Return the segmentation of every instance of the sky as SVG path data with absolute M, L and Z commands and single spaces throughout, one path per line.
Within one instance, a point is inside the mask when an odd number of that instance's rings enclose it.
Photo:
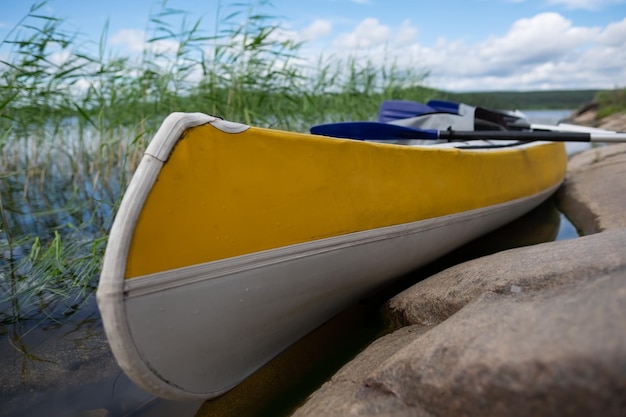
M 314 66 L 320 55 L 342 57 L 350 56 L 382 65 L 391 65 L 429 74 L 425 81 L 428 86 L 449 91 L 520 91 L 562 89 L 606 89 L 626 87 L 626 0 L 289 0 L 274 0 L 260 10 L 270 15 L 281 28 L 280 36 L 303 42 L 300 53 L 303 65 Z M 133 54 L 142 49 L 149 15 L 163 0 L 49 0 L 42 12 L 65 20 L 66 28 L 77 31 L 86 44 L 96 45 L 108 20 L 107 45 L 122 53 Z M 225 14 L 231 0 L 168 0 L 167 7 L 189 11 L 189 20 L 201 19 L 200 28 L 210 34 L 214 32 L 217 7 Z M 6 35 L 27 12 L 32 2 L 28 0 L 0 0 L 0 40 L 5 39 Z M 0 60 L 7 57 L 6 48 L 0 48 Z

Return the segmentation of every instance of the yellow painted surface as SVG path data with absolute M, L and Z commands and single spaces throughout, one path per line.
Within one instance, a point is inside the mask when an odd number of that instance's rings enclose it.
M 563 144 L 551 143 L 522 150 L 508 149 L 485 151 L 416 148 L 342 140 L 257 128 L 238 134 L 225 133 L 208 124 L 189 130 L 179 142 L 161 171 L 140 215 L 131 244 L 126 273 L 127 278 L 347 233 L 400 224 L 483 207 L 534 194 L 561 181 L 564 176 L 567 160 Z

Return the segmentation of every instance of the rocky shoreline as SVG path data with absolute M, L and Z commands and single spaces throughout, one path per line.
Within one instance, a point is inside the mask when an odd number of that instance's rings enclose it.
M 575 124 L 622 132 L 626 131 L 626 112 L 619 112 L 602 118 L 598 117 L 597 104 L 592 103 L 573 113 L 566 121 Z
M 292 416 L 530 416 L 626 416 L 626 209 L 626 143 L 592 148 L 570 158 L 566 180 L 556 195 L 560 208 L 581 233 L 582 237 L 508 250 L 457 265 L 432 276 L 392 298 L 386 305 L 386 314 L 400 329 L 377 340 L 342 368 L 301 406 Z M 626 114 L 617 114 L 601 121 L 595 121 L 595 111 L 591 109 L 575 116 L 571 122 L 626 132 Z

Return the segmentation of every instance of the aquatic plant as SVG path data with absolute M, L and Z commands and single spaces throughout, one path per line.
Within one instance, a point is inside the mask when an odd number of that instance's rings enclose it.
M 228 4 L 218 2 L 212 22 L 206 23 L 184 11 L 173 9 L 161 1 L 148 18 L 143 49 L 138 55 L 121 55 L 110 48 L 108 23 L 104 25 L 97 45 L 86 42 L 80 33 L 67 30 L 65 20 L 46 14 L 45 0 L 32 5 L 27 15 L 11 30 L 0 46 L 6 58 L 0 60 L 0 293 L 0 323 L 37 318 L 58 320 L 75 309 L 94 291 L 108 231 L 118 203 L 150 137 L 167 114 L 174 111 L 199 111 L 250 124 L 303 131 L 313 124 L 330 120 L 375 118 L 380 101 L 389 98 L 426 99 L 435 92 L 421 87 L 425 71 L 400 71 L 392 60 L 384 65 L 352 57 L 322 57 L 314 68 L 304 67 L 301 52 L 302 44 L 286 35 L 279 18 L 266 12 L 272 8 L 268 1 Z

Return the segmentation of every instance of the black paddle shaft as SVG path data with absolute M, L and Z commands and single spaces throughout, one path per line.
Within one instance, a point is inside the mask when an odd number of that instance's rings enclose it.
M 537 131 L 528 132 L 524 131 L 465 131 L 443 130 L 439 132 L 439 138 L 445 140 L 456 141 L 475 140 L 479 139 L 490 140 L 505 140 L 528 141 L 551 141 L 574 142 L 591 142 L 591 136 L 589 133 L 573 132 Z

